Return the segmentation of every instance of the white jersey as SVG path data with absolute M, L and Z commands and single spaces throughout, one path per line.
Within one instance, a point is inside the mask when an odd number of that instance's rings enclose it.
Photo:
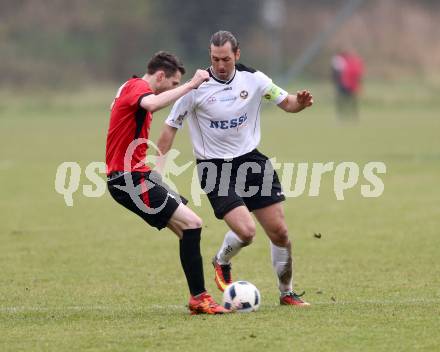
M 208 68 L 211 79 L 176 101 L 166 122 L 170 126 L 180 129 L 183 125 L 184 120 L 188 121 L 194 152 L 197 159 L 228 159 L 238 157 L 251 151 L 257 147 L 260 141 L 260 112 L 263 97 L 277 104 L 281 102 L 287 97 L 288 93 L 272 83 L 271 79 L 261 72 L 249 68 L 237 63 L 234 75 L 229 81 L 222 81 L 216 78 Z

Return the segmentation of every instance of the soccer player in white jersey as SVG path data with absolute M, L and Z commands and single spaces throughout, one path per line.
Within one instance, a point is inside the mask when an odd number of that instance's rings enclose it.
M 307 91 L 302 91 L 292 95 L 277 86 L 263 73 L 237 63 L 240 57 L 239 45 L 233 34 L 227 31 L 219 31 L 212 35 L 210 43 L 211 66 L 208 70 L 211 79 L 176 101 L 159 137 L 158 148 L 165 155 L 170 149 L 177 131 L 182 127 L 184 120 L 188 121 L 202 189 L 206 192 L 216 217 L 225 221 L 230 229 L 226 234 L 222 245 L 213 260 L 216 284 L 221 291 L 232 281 L 230 261 L 241 249 L 251 243 L 256 233 L 256 228 L 252 213 L 263 228 L 270 240 L 273 267 L 278 278 L 280 294 L 280 305 L 309 306 L 293 289 L 292 278 L 293 274 L 291 246 L 282 203 L 285 200 L 278 177 L 268 158 L 256 149 L 260 141 L 260 111 L 263 98 L 270 101 L 286 112 L 296 113 L 312 105 L 313 101 L 312 95 Z

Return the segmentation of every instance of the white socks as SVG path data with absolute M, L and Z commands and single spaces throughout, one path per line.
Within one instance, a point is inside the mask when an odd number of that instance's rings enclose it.
M 277 246 L 270 242 L 272 259 L 272 263 L 274 270 L 277 274 L 279 287 L 281 294 L 286 293 L 292 291 L 292 284 L 293 270 L 291 250 L 291 244 L 289 243 L 287 247 L 281 247 Z
M 244 242 L 240 240 L 240 239 L 234 232 L 230 230 L 225 234 L 224 241 L 217 255 L 217 260 L 220 265 L 225 265 L 230 263 L 231 258 L 235 256 L 241 249 L 241 248 L 245 246 Z
M 272 263 L 275 272 L 278 278 L 278 283 L 281 294 L 289 292 L 293 290 L 292 282 L 293 276 L 293 267 L 290 242 L 286 247 L 279 247 L 270 242 L 271 249 Z M 226 233 L 222 246 L 217 254 L 217 260 L 220 265 L 224 265 L 229 264 L 231 260 L 246 244 L 231 230 Z

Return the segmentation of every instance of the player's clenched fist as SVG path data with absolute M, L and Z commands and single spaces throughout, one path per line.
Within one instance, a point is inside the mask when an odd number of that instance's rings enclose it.
M 296 96 L 298 105 L 299 105 L 304 108 L 306 107 L 310 107 L 313 103 L 313 98 L 312 94 L 308 91 L 306 90 L 302 90 L 304 91 L 298 91 Z
M 191 80 L 190 79 L 189 83 L 194 89 L 198 87 L 204 82 L 209 80 L 209 75 L 208 71 L 204 70 L 198 69 L 195 73 Z

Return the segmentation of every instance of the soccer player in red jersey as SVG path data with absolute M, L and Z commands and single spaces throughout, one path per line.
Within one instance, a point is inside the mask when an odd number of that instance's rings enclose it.
M 185 205 L 187 201 L 171 190 L 163 183 L 159 174 L 153 171 L 146 165 L 147 143 L 153 113 L 165 107 L 209 79 L 209 73 L 204 70 L 197 70 L 191 80 L 179 86 L 180 81 L 185 69 L 177 57 L 165 52 L 157 52 L 149 62 L 146 73 L 142 78 L 134 77 L 126 82 L 120 87 L 112 104 L 106 149 L 106 157 L 108 188 L 112 197 L 123 206 L 138 215 L 150 225 L 160 230 L 166 226 L 179 237 L 181 265 L 185 274 L 191 295 L 188 307 L 192 314 L 220 314 L 230 312 L 217 304 L 207 292 L 204 285 L 203 266 L 200 248 L 202 221 L 194 212 Z

